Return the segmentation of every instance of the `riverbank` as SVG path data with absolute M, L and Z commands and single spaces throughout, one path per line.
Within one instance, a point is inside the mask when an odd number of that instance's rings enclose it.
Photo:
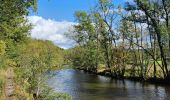
M 98 75 L 108 77 L 115 79 L 122 80 L 127 79 L 133 81 L 141 82 L 145 83 L 149 83 L 159 85 L 169 85 L 170 83 L 170 79 L 165 79 L 159 78 L 153 79 L 155 78 L 149 78 L 145 79 L 141 77 L 134 77 L 124 76 L 118 77 L 114 76 L 107 71 L 104 70 L 99 72 L 96 71 L 96 72 L 84 69 L 80 68 L 76 68 L 76 69 L 83 71 L 87 73 Z

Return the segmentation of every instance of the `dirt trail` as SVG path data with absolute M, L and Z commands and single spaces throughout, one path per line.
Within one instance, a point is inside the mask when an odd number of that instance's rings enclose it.
M 14 76 L 14 73 L 12 68 L 8 68 L 7 71 L 6 79 L 5 86 L 5 100 L 13 100 L 13 98 L 14 92 L 13 94 L 14 90 L 14 84 L 13 80 Z

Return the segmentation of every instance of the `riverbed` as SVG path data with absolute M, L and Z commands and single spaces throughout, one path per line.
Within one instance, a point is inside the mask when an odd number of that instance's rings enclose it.
M 49 86 L 53 88 L 56 92 L 66 93 L 71 95 L 73 99 L 74 100 L 170 100 L 170 86 L 163 86 L 146 83 L 144 84 L 140 82 L 137 82 L 129 80 L 120 80 L 112 79 L 108 77 L 97 75 L 86 73 L 82 71 L 71 69 L 66 69 L 62 70 L 51 72 L 52 76 L 53 75 L 48 81 Z

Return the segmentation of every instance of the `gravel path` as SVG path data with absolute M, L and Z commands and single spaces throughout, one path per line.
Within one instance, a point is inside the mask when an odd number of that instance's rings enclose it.
M 14 75 L 13 70 L 14 69 L 10 68 L 8 69 L 7 70 L 6 80 L 5 87 L 5 100 L 13 100 L 13 98 L 14 92 L 13 94 L 14 90 L 14 84 L 13 79 Z

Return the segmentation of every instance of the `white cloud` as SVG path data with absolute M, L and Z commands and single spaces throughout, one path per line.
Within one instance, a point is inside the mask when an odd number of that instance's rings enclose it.
M 31 37 L 36 39 L 49 40 L 56 44 L 57 45 L 61 47 L 67 49 L 65 48 L 69 48 L 73 46 L 74 44 L 74 42 L 66 37 L 64 34 L 64 33 L 69 31 L 69 29 L 73 27 L 71 26 L 75 24 L 74 22 L 62 21 L 61 22 L 50 19 L 45 19 L 39 16 L 29 16 L 28 18 L 29 22 L 33 25 L 33 29 L 31 31 Z

